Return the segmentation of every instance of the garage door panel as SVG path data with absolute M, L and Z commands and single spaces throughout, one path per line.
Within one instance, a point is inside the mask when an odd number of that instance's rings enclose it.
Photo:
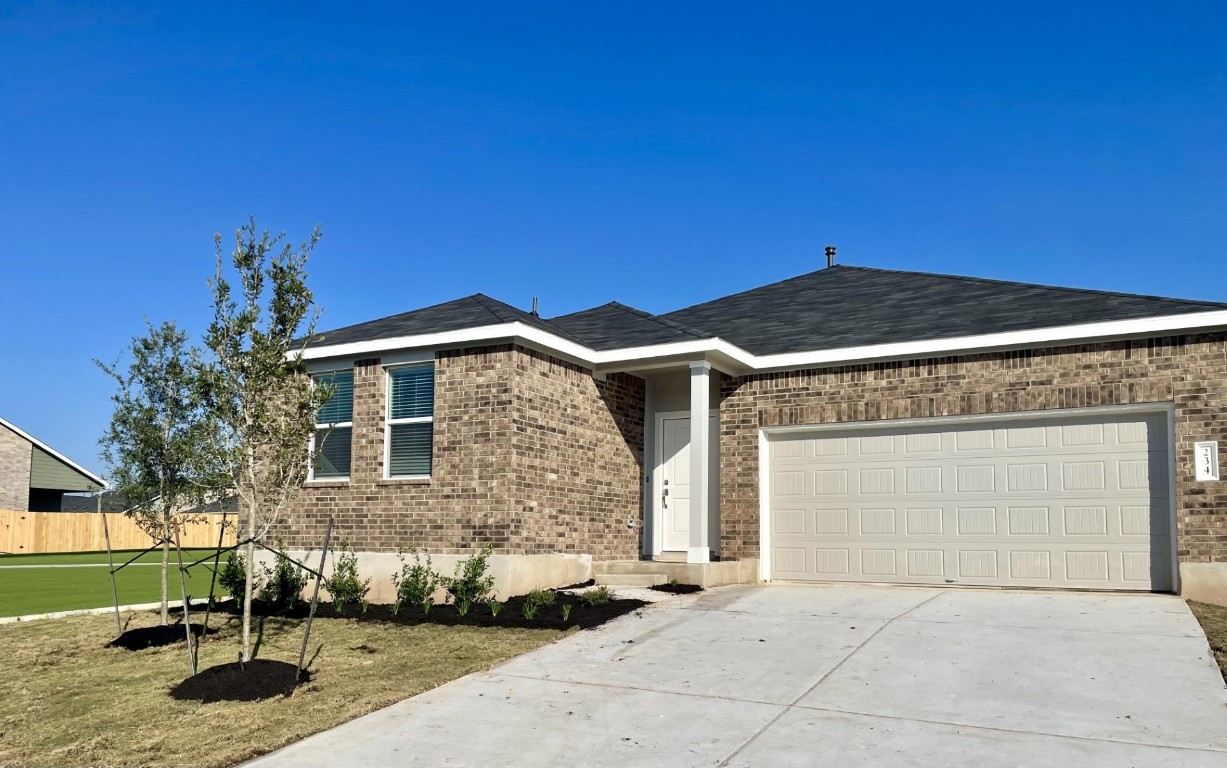
M 858 431 L 777 437 L 770 442 L 773 578 L 1163 590 L 1171 589 L 1166 424 L 1161 414 L 1024 419 L 981 425 Z

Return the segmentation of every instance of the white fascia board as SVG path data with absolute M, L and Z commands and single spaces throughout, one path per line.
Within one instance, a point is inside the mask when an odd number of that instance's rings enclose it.
M 101 490 L 109 489 L 110 485 L 102 478 L 73 461 L 40 440 L 36 438 L 2 418 L 0 418 L 0 425 L 4 426 L 41 449 L 93 481 L 99 484 Z
M 590 367 L 613 370 L 660 358 L 701 359 L 711 356 L 729 361 L 743 373 L 820 367 L 867 362 L 970 353 L 983 351 L 1120 338 L 1153 336 L 1170 332 L 1227 328 L 1227 311 L 1212 311 L 1117 321 L 1060 326 L 1031 330 L 761 356 L 754 355 L 725 340 L 716 338 L 598 351 L 535 327 L 516 322 L 443 332 L 308 348 L 302 354 L 303 360 L 352 359 L 394 351 L 425 348 L 444 349 L 470 343 L 515 340 L 550 351 Z

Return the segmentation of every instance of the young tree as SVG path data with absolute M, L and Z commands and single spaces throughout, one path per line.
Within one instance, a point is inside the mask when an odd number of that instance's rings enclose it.
M 112 397 L 114 409 L 110 425 L 100 442 L 118 494 L 129 507 L 126 514 L 156 542 L 161 541 L 161 624 L 168 624 L 168 578 L 170 545 L 175 533 L 184 523 L 174 512 L 203 498 L 207 488 L 213 485 L 199 459 L 211 433 L 209 417 L 203 407 L 199 384 L 200 350 L 187 347 L 187 336 L 170 321 L 156 327 L 147 321 L 147 334 L 132 340 L 127 368 L 123 369 L 120 362 L 108 365 L 96 360 L 96 364 L 116 381 L 119 389 Z
M 235 273 L 237 290 L 233 290 L 228 280 L 221 235 L 215 236 L 217 271 L 210 283 L 215 315 L 204 340 L 213 357 L 206 369 L 210 411 L 223 426 L 223 438 L 215 444 L 218 461 L 229 468 L 230 480 L 245 516 L 246 582 L 242 610 L 242 661 L 251 659 L 250 623 L 255 561 L 255 542 L 265 536 L 305 481 L 311 457 L 309 447 L 318 409 L 331 393 L 326 387 L 312 387 L 301 354 L 314 329 L 319 314 L 306 283 L 306 263 L 321 234 L 318 228 L 296 249 L 282 241 L 285 237 L 257 231 L 254 218 L 236 232 L 234 249 L 229 259 Z

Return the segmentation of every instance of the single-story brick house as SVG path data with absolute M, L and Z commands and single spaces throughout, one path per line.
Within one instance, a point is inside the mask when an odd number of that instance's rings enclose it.
M 277 532 L 296 548 L 317 547 L 329 516 L 359 552 L 381 555 L 376 576 L 399 547 L 456 556 L 493 542 L 504 588 L 571 581 L 627 563 L 707 581 L 781 580 L 1143 590 L 1227 599 L 1227 499 L 1218 477 L 1217 446 L 1227 428 L 1227 304 L 838 265 L 658 316 L 616 302 L 548 320 L 480 294 L 319 334 L 304 355 L 314 375 L 332 379 L 337 391 L 320 416 L 318 456 L 312 477 Z

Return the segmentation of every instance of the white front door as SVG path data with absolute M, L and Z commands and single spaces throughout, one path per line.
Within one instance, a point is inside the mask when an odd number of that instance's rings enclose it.
M 690 515 L 690 418 L 666 418 L 662 420 L 661 471 L 661 486 L 658 491 L 663 533 L 662 549 L 666 551 L 685 551 L 689 545 Z

